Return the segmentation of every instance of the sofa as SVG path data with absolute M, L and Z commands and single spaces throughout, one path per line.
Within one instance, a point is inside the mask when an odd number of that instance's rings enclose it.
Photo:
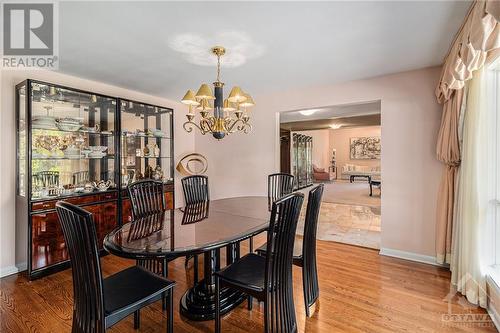
M 313 174 L 314 180 L 315 182 L 319 182 L 330 181 L 330 173 L 323 168 L 318 168 L 317 166 L 313 165 Z
M 380 179 L 381 170 L 380 172 L 380 166 L 375 167 L 363 166 L 351 164 L 344 164 L 341 169 L 341 179 L 346 180 L 352 180 L 357 177 L 361 177 L 369 179 Z

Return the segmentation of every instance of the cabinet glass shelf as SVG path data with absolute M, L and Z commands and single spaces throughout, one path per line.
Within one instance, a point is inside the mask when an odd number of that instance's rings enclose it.
M 82 160 L 94 160 L 109 159 L 113 159 L 116 157 L 113 155 L 108 155 L 106 156 L 93 158 L 91 157 L 81 157 L 77 158 L 65 157 L 33 157 L 32 160 L 52 160 L 56 161 L 63 160 L 75 161 Z
M 99 136 L 112 137 L 115 135 L 111 132 L 107 133 L 79 130 L 75 131 L 70 131 L 58 129 L 35 128 L 32 128 L 33 132 L 31 132 L 35 135 L 40 133 L 44 133 L 51 134 L 51 132 L 56 133 L 64 133 L 79 134 L 86 135 Z

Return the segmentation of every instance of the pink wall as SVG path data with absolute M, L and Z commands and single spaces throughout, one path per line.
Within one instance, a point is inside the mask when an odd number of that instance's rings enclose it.
M 314 87 L 274 94 L 253 96 L 257 104 L 252 112 L 254 129 L 250 135 L 234 134 L 219 142 L 212 138 L 197 134 L 195 141 L 196 150 L 206 155 L 209 162 L 208 174 L 210 178 L 212 197 L 218 198 L 242 195 L 266 195 L 266 175 L 279 170 L 278 141 L 279 126 L 276 112 L 299 109 L 369 101 L 381 100 L 382 148 L 382 177 L 383 185 L 382 208 L 382 248 L 404 251 L 425 256 L 434 256 L 436 195 L 442 167 L 435 157 L 435 144 L 441 116 L 441 107 L 437 104 L 434 92 L 440 71 L 440 67 L 435 67 L 335 85 Z
M 343 128 L 330 130 L 330 143 L 329 147 L 330 152 L 329 154 L 331 159 L 332 152 L 331 154 L 332 149 L 336 149 L 338 176 L 339 178 L 341 174 L 341 168 L 346 164 L 351 164 L 363 166 L 374 167 L 380 166 L 380 160 L 352 160 L 350 157 L 350 138 L 355 137 L 362 137 L 381 136 L 381 126 L 370 126 L 368 127 Z

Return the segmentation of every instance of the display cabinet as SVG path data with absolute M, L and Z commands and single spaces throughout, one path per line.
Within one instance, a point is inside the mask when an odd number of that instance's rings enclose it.
M 122 206 L 122 221 L 127 222 L 132 219 L 130 203 L 126 189 L 127 185 L 138 180 L 151 179 L 164 182 L 167 208 L 172 208 L 174 200 L 173 185 L 173 110 L 171 109 L 130 100 L 121 99 L 119 102 L 120 108 L 121 165 Z
M 298 133 L 294 133 L 292 139 L 292 152 L 291 156 L 292 162 L 292 174 L 294 175 L 295 185 L 295 189 L 300 189 L 309 186 L 313 184 L 312 150 L 312 137 Z
M 172 110 L 94 93 L 34 80 L 26 80 L 16 86 L 17 141 L 17 159 L 16 234 L 26 234 L 28 246 L 26 262 L 30 279 L 41 276 L 68 266 L 68 257 L 64 240 L 55 209 L 55 203 L 61 199 L 80 206 L 93 213 L 100 249 L 105 235 L 125 220 L 129 220 L 129 204 L 125 189 L 129 183 L 144 178 L 162 179 L 165 183 L 169 202 L 173 208 L 173 162 L 171 158 L 173 150 Z

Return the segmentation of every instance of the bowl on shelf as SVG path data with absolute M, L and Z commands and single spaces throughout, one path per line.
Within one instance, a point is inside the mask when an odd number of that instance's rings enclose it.
M 104 152 L 109 148 L 106 146 L 89 146 L 88 148 L 90 149 L 92 153 L 97 152 L 105 153 Z
M 99 125 L 96 125 L 92 127 L 86 126 L 82 127 L 81 130 L 81 131 L 91 133 L 99 133 Z
M 102 158 L 106 156 L 107 154 L 105 152 L 97 151 L 93 151 L 88 154 L 88 158 L 95 159 Z
M 56 125 L 59 130 L 64 131 L 78 131 L 82 126 L 81 124 L 73 123 L 71 123 L 57 122 Z
M 66 118 L 61 118 L 57 120 L 59 123 L 72 124 L 78 124 L 82 125 L 83 123 L 83 117 L 64 117 Z
M 158 137 L 161 138 L 166 137 L 166 133 L 162 132 L 160 129 L 149 129 L 152 134 L 154 137 Z
M 56 124 L 56 120 L 54 117 L 48 116 L 34 116 L 32 120 L 32 128 L 37 129 L 47 129 L 51 130 L 53 129 L 57 129 Z
M 84 156 L 84 157 L 88 158 L 90 153 L 93 151 L 88 148 L 84 148 L 80 150 L 82 151 L 81 152 Z

